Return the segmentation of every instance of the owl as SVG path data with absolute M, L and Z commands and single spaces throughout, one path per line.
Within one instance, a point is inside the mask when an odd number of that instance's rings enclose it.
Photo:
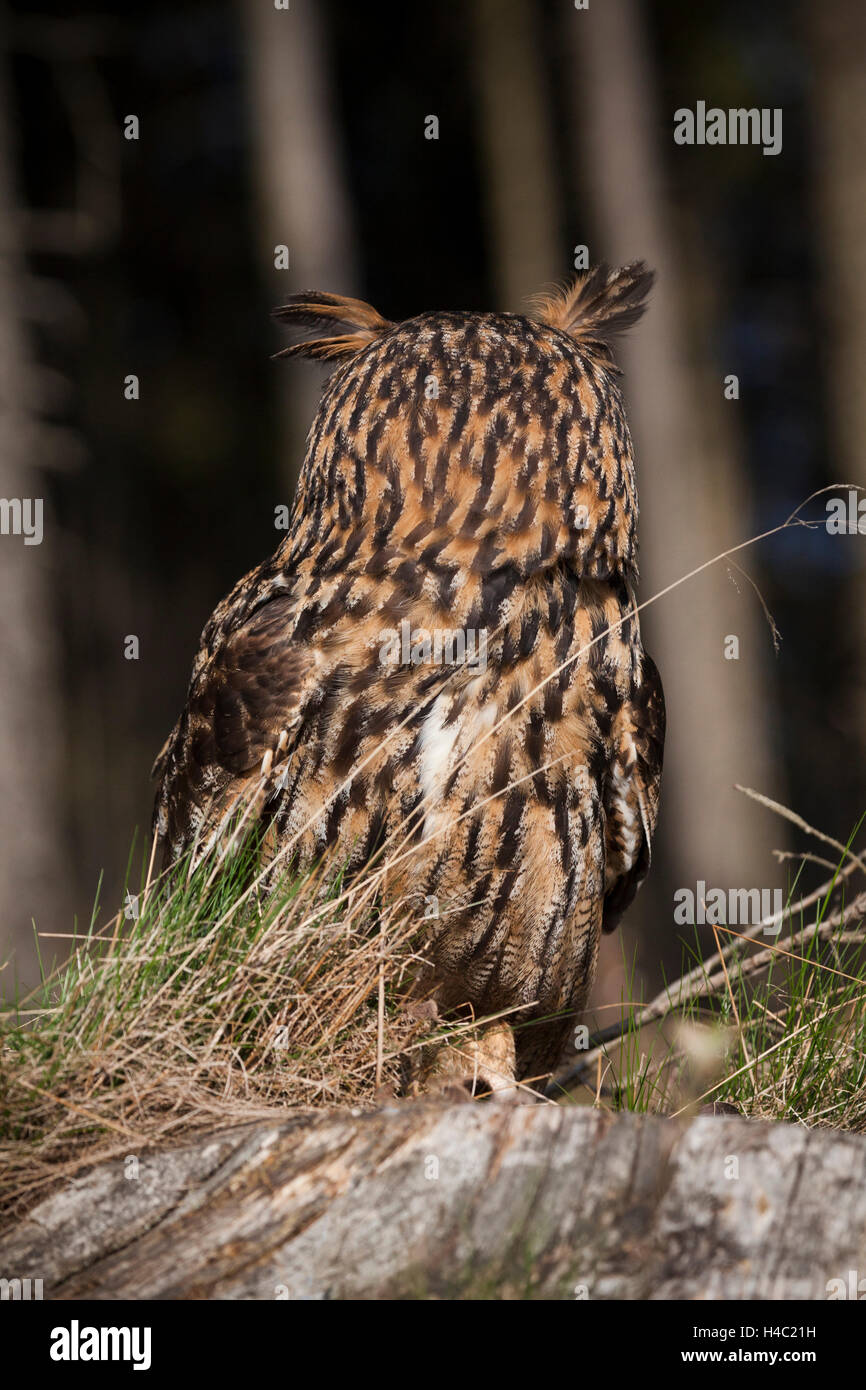
M 528 313 L 429 312 L 395 324 L 361 301 L 323 292 L 297 293 L 276 315 L 304 335 L 278 355 L 334 362 L 312 427 L 286 535 L 275 554 L 239 582 L 204 627 L 183 712 L 159 756 L 154 829 L 166 860 L 211 852 L 239 803 L 275 852 L 290 843 L 298 863 L 311 865 L 330 852 L 351 870 L 398 845 L 384 882 L 392 900 L 434 902 L 410 994 L 432 1001 L 440 1016 L 494 1021 L 427 1055 L 413 1087 L 454 1086 L 507 1101 L 534 1092 L 557 1065 L 592 985 L 601 934 L 614 929 L 648 871 L 657 813 L 666 721 L 661 678 L 642 644 L 636 606 L 638 509 L 633 452 L 611 342 L 642 315 L 653 275 L 640 261 L 617 270 L 599 266 L 567 288 L 536 299 Z

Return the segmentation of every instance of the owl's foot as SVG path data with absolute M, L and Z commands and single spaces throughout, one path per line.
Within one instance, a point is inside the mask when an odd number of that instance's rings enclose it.
M 500 1022 L 478 1030 L 477 1035 L 467 1034 L 427 1050 L 410 1090 L 415 1094 L 438 1092 L 462 1093 L 469 1099 L 487 1099 L 506 1104 L 519 1104 L 533 1101 L 534 1097 L 518 1084 L 515 1072 L 516 1065 L 514 1035 L 509 1024 Z

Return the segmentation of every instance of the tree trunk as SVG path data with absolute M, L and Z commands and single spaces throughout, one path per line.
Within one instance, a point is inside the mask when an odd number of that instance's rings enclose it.
M 497 293 L 496 309 L 525 312 L 527 295 L 539 292 L 566 275 L 571 263 L 560 240 L 560 205 L 543 65 L 534 24 L 533 6 L 526 0 L 475 0 L 473 11 L 474 30 L 473 67 L 478 95 L 479 125 L 489 247 Z
M 42 543 L 26 543 L 15 513 L 4 508 L 0 548 L 0 687 L 0 940 L 0 992 L 14 997 L 16 979 L 23 986 L 33 986 L 38 979 L 32 920 L 43 930 L 66 930 L 69 926 L 63 831 L 59 809 L 62 721 L 58 698 L 58 644 L 51 613 L 49 574 L 57 555 L 57 535 L 52 533 L 39 466 L 45 440 L 34 405 L 39 389 L 25 329 L 23 302 L 26 264 L 20 240 L 21 216 L 18 209 L 13 168 L 7 58 L 0 39 L 0 499 L 14 507 L 31 504 L 30 525 L 42 508 Z M 10 942 L 15 954 L 10 963 L 7 951 Z
M 258 212 L 256 254 L 278 304 L 294 291 L 316 289 L 352 295 L 358 292 L 350 203 L 346 192 L 339 138 L 327 78 L 328 63 L 322 21 L 315 0 L 301 0 L 288 11 L 249 0 L 240 0 L 245 36 L 245 49 Z M 284 501 L 289 502 L 304 455 L 306 437 L 318 406 L 325 369 L 281 365 L 277 393 L 281 433 L 280 477 L 290 488 Z M 274 247 L 285 244 L 291 257 L 288 273 L 274 270 Z
M 706 353 L 695 352 L 689 336 L 687 306 L 697 304 L 704 340 L 713 334 L 714 271 L 696 247 L 677 242 L 683 227 L 668 216 L 664 167 L 655 133 L 662 118 L 640 6 L 632 0 L 609 0 L 584 12 L 570 10 L 564 17 L 573 63 L 569 72 L 575 135 L 601 240 L 589 259 L 616 263 L 644 257 L 659 274 L 647 319 L 617 350 L 625 368 L 625 397 L 633 417 L 641 506 L 642 601 L 729 546 L 748 539 L 749 495 L 736 452 L 736 403 L 723 399 L 723 378 L 708 371 Z M 668 714 L 659 844 L 676 887 L 702 880 L 715 887 L 769 886 L 782 881 L 770 858 L 771 848 L 784 843 L 784 834 L 758 805 L 747 802 L 733 787 L 740 782 L 782 799 L 769 731 L 767 665 L 772 659 L 772 642 L 756 595 L 741 581 L 739 595 L 722 564 L 688 582 L 647 610 L 641 625 L 665 686 Z M 726 637 L 739 637 L 739 660 L 724 659 Z M 755 571 L 759 550 L 734 557 L 749 572 Z M 686 250 L 692 267 L 691 278 L 683 268 Z M 673 151 L 673 111 L 668 126 Z
M 387 1298 L 512 1299 L 826 1299 L 829 1281 L 866 1268 L 866 1141 L 858 1136 L 711 1115 L 683 1122 L 575 1108 L 422 1103 L 392 1105 L 373 1113 L 297 1117 L 225 1130 L 137 1161 L 122 1157 L 103 1164 L 46 1200 L 0 1241 L 0 1270 L 5 1278 L 42 1278 L 47 1299 L 383 1299 Z
M 828 462 L 826 466 L 833 481 L 854 483 L 866 497 L 866 395 L 863 385 L 866 374 L 866 165 L 862 153 L 862 131 L 866 113 L 866 11 L 859 0 L 829 0 L 821 5 L 803 7 L 813 51 L 813 203 L 821 243 L 817 261 L 822 292 L 819 300 L 825 320 L 823 340 L 818 346 L 818 359 L 825 367 L 830 410 Z M 856 766 L 866 763 L 866 564 L 861 534 L 838 539 L 836 543 L 846 548 L 852 571 L 848 587 L 849 607 L 842 620 L 843 641 L 851 660 L 846 662 L 853 688 L 838 715 Z M 822 515 L 826 496 L 810 509 L 812 515 Z M 847 497 L 844 487 L 830 495 Z

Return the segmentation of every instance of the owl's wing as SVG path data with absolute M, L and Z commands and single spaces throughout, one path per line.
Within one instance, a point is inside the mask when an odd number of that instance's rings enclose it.
M 657 815 L 666 725 L 665 705 L 661 679 L 653 660 L 644 651 L 641 682 L 633 699 L 622 706 L 614 731 L 614 760 L 605 790 L 605 849 L 606 855 L 603 930 L 608 933 L 615 929 L 649 870 Z
M 235 808 L 241 809 L 253 802 L 248 821 L 255 821 L 265 803 L 276 765 L 284 759 L 297 741 L 304 702 L 316 682 L 317 655 L 314 649 L 291 642 L 292 604 L 276 596 L 258 609 L 246 623 L 227 635 L 193 675 L 185 710 L 157 759 L 152 774 L 158 781 L 153 827 L 168 860 L 176 857 L 197 841 L 202 853 L 217 836 Z

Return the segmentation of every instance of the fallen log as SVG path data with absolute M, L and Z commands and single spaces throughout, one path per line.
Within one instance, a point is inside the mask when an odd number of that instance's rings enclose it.
M 42 1279 L 45 1299 L 827 1299 L 852 1270 L 866 1276 L 866 1138 L 721 1115 L 678 1121 L 570 1107 L 419 1102 L 395 1104 L 371 1113 L 308 1115 L 226 1129 L 168 1150 L 101 1164 L 43 1201 L 0 1240 L 0 1277 Z

